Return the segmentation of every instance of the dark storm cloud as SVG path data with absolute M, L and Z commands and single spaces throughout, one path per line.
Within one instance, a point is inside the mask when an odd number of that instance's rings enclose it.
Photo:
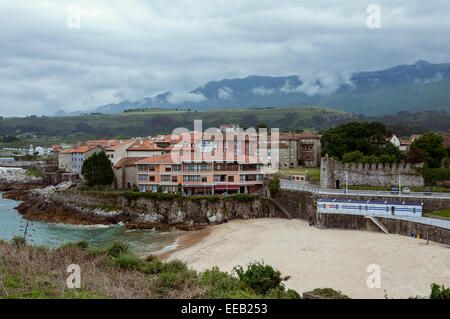
M 202 96 L 192 96 L 186 92 L 208 81 L 254 74 L 273 75 L 285 75 L 298 74 L 307 84 L 302 89 L 314 95 L 316 88 L 312 85 L 318 78 L 327 83 L 327 89 L 332 90 L 349 78 L 352 72 L 384 68 L 398 64 L 413 63 L 419 58 L 434 62 L 450 62 L 450 23 L 448 16 L 450 5 L 448 1 L 391 0 L 379 1 L 352 0 L 348 1 L 287 1 L 160 0 L 146 1 L 131 0 L 115 1 L 33 1 L 3 0 L 0 4 L 3 19 L 0 23 L 0 115 L 50 114 L 60 109 L 68 111 L 83 110 L 109 103 L 152 96 L 167 90 L 173 91 L 172 100 L 194 99 L 201 100 Z M 375 3 L 381 6 L 381 29 L 367 29 L 367 5 Z M 68 4 L 77 4 L 81 9 L 81 29 L 69 29 L 66 24 Z M 233 94 L 224 88 L 222 98 L 230 98 Z

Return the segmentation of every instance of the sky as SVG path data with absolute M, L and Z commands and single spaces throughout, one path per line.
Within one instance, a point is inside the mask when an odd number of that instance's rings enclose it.
M 304 82 L 329 81 L 331 89 L 341 81 L 347 81 L 353 72 L 377 70 L 401 64 L 411 64 L 420 59 L 435 63 L 450 63 L 450 0 L 346 0 L 270 0 L 107 0 L 90 1 L 40 0 L 0 0 L 0 116 L 50 115 L 61 109 L 66 111 L 89 110 L 95 107 L 127 100 L 138 100 L 168 91 L 174 92 L 171 97 L 175 103 L 189 99 L 201 99 L 188 92 L 210 81 L 254 75 L 268 75 L 275 76 L 298 75 Z M 380 9 L 380 28 L 368 28 L 367 21 L 372 12 L 366 12 L 370 4 L 376 4 Z M 223 96 L 231 93 L 224 91 Z

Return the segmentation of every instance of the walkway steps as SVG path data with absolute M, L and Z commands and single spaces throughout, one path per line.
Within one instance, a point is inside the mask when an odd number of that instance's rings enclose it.
M 369 218 L 370 219 L 385 233 L 389 233 L 389 232 L 385 226 L 375 217 L 371 216 L 365 216 L 365 218 Z
M 261 197 L 261 198 L 269 200 L 272 203 L 284 214 L 287 219 L 292 219 L 292 217 L 288 211 L 275 200 L 273 198 L 269 197 Z

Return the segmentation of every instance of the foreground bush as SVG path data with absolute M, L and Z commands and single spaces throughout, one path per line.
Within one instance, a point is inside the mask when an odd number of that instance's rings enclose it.
M 124 254 L 129 252 L 129 247 L 128 245 L 124 243 L 119 241 L 116 241 L 112 243 L 112 244 L 107 250 L 108 255 L 112 257 L 119 257 L 119 255 Z
M 241 280 L 258 293 L 265 295 L 269 290 L 277 288 L 282 287 L 281 282 L 286 280 L 289 278 L 282 278 L 280 272 L 274 269 L 270 266 L 266 265 L 262 262 L 250 263 L 246 271 L 240 266 L 235 267 L 234 271 Z
M 4 287 L 0 291 L 0 298 L 143 298 L 237 298 L 241 299 L 248 298 L 258 299 L 269 298 L 299 298 L 299 294 L 292 290 L 286 290 L 281 283 L 281 275 L 270 266 L 262 264 L 250 265 L 246 271 L 242 270 L 244 281 L 232 274 L 220 271 L 217 267 L 200 273 L 190 268 L 181 260 L 163 261 L 152 255 L 142 260 L 130 252 L 128 246 L 116 241 L 108 248 L 89 248 L 88 242 L 82 241 L 74 243 L 67 243 L 56 249 L 52 249 L 23 245 L 15 245 L 5 242 L 0 243 L 0 281 Z M 67 277 L 67 266 L 75 261 L 80 266 L 82 273 L 81 289 L 68 290 L 65 284 Z
M 312 291 L 308 292 L 311 294 L 330 299 L 349 299 L 351 298 L 343 294 L 339 291 L 337 291 L 331 288 L 317 288 Z
M 431 286 L 431 290 L 430 299 L 450 299 L 450 288 L 446 288 L 442 285 L 441 287 L 438 285 L 434 283 Z

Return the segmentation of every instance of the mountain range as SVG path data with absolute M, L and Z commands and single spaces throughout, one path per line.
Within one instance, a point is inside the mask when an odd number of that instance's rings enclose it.
M 299 75 L 281 76 L 277 77 L 252 75 L 245 78 L 227 79 L 209 82 L 187 93 L 169 92 L 135 101 L 123 101 L 119 103 L 109 104 L 92 109 L 90 112 L 108 114 L 122 113 L 127 110 L 161 107 L 166 108 L 200 110 L 215 109 L 303 106 L 322 106 L 355 114 L 361 114 L 367 116 L 379 116 L 396 113 L 400 111 L 450 110 L 450 63 L 435 64 L 420 60 L 411 65 L 401 65 L 378 71 L 353 73 L 348 79 L 343 79 L 327 74 L 312 80 Z M 60 110 L 56 115 L 60 116 L 80 114 L 85 112 L 66 113 Z

